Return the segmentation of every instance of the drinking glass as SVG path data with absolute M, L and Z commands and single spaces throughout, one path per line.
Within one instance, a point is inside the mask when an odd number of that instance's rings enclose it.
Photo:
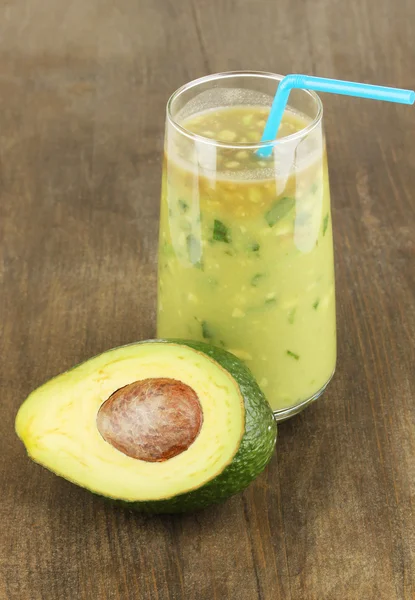
M 168 100 L 162 185 L 159 245 L 157 337 L 162 338 L 183 338 L 203 341 L 226 349 L 241 359 L 253 373 L 279 421 L 292 416 L 321 395 L 334 373 L 336 358 L 336 329 L 333 249 L 329 183 L 321 101 L 313 91 L 292 89 L 278 138 L 272 142 L 272 156 L 264 160 L 255 152 L 269 142 L 259 142 L 267 114 L 282 76 L 269 73 L 243 71 L 217 74 L 195 80 L 178 89 Z

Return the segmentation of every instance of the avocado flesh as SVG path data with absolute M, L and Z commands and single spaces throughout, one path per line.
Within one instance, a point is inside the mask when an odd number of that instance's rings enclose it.
M 108 351 L 51 380 L 33 392 L 19 410 L 16 421 L 16 430 L 31 458 L 57 474 L 97 494 L 124 502 L 132 508 L 153 512 L 173 512 L 203 507 L 240 491 L 265 467 L 274 449 L 276 426 L 270 409 L 251 374 L 239 360 L 225 351 L 197 342 L 167 341 L 156 340 L 134 344 Z M 105 441 L 98 432 L 96 418 L 99 408 L 114 391 L 136 380 L 163 377 L 181 380 L 196 391 L 203 410 L 203 423 L 198 436 L 186 451 L 164 462 L 150 463 L 128 457 Z

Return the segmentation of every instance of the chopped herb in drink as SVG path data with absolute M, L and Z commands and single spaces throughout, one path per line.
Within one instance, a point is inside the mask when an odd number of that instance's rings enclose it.
M 202 321 L 201 325 L 202 329 L 202 334 L 204 339 L 209 339 L 213 338 L 213 333 L 210 327 L 207 322 L 208 321 Z
M 214 221 L 213 236 L 213 240 L 223 242 L 228 244 L 231 242 L 231 238 L 229 228 L 219 220 L 215 219 Z
M 314 311 L 315 309 L 316 311 L 318 307 L 320 302 L 320 301 L 319 297 L 313 304 Z
M 314 182 L 311 186 L 310 191 L 313 195 L 314 194 L 317 192 L 319 186 L 318 186 L 317 182 Z
M 295 317 L 297 308 L 296 307 L 292 309 L 291 309 L 288 316 L 288 320 L 289 324 L 293 324 L 295 320 Z
M 273 227 L 276 223 L 286 216 L 292 210 L 295 205 L 295 199 L 288 197 L 283 197 L 275 202 L 269 211 L 265 215 L 265 219 L 269 226 L 269 227 Z
M 323 220 L 323 232 L 322 230 L 323 236 L 324 236 L 326 232 L 328 227 L 329 215 L 327 212 Z
M 260 244 L 257 242 L 251 242 L 248 247 L 249 251 L 254 252 L 258 252 L 260 248 Z
M 184 199 L 179 198 L 178 203 L 180 210 L 182 213 L 186 213 L 188 211 L 189 207 L 188 203 L 183 200 Z
M 257 287 L 261 280 L 265 275 L 262 273 L 258 273 L 254 275 L 251 280 L 251 286 L 256 287 Z
M 274 297 L 270 297 L 268 298 L 264 298 L 261 302 L 261 304 L 257 304 L 252 306 L 247 307 L 246 312 L 248 314 L 258 314 L 264 313 L 270 310 L 274 307 L 275 307 L 277 303 L 277 299 Z
M 286 352 L 288 356 L 289 356 L 296 360 L 299 360 L 299 355 L 289 350 L 286 351 Z

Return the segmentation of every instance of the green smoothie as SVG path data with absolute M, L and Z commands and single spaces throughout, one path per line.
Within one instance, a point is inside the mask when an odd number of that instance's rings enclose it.
M 310 123 L 304 115 L 286 110 L 279 133 L 283 150 L 268 159 L 262 159 L 252 150 L 243 146 L 260 140 L 268 113 L 265 107 L 243 105 L 202 112 L 183 121 L 181 126 L 196 136 L 180 135 L 167 143 L 163 174 L 160 228 L 158 309 L 157 335 L 161 338 L 187 338 L 206 341 L 228 350 L 243 360 L 253 373 L 276 413 L 304 404 L 321 393 L 334 372 L 336 354 L 335 304 L 332 229 L 326 152 L 323 138 L 319 150 L 311 150 L 306 138 L 297 143 L 294 136 Z

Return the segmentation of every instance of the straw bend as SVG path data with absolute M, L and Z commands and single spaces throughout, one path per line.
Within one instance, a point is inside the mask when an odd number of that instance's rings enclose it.
M 405 104 L 414 104 L 415 100 L 415 91 L 409 90 L 361 83 L 297 74 L 289 74 L 280 81 L 261 140 L 261 142 L 273 141 L 276 139 L 278 131 L 285 109 L 291 89 L 306 89 L 351 96 Z M 273 146 L 271 144 L 257 150 L 257 154 L 263 157 L 271 156 Z
M 304 86 L 304 79 L 308 76 L 304 76 L 299 74 L 289 74 L 282 79 L 278 87 L 278 94 L 280 91 L 289 90 L 296 88 L 300 88 Z

